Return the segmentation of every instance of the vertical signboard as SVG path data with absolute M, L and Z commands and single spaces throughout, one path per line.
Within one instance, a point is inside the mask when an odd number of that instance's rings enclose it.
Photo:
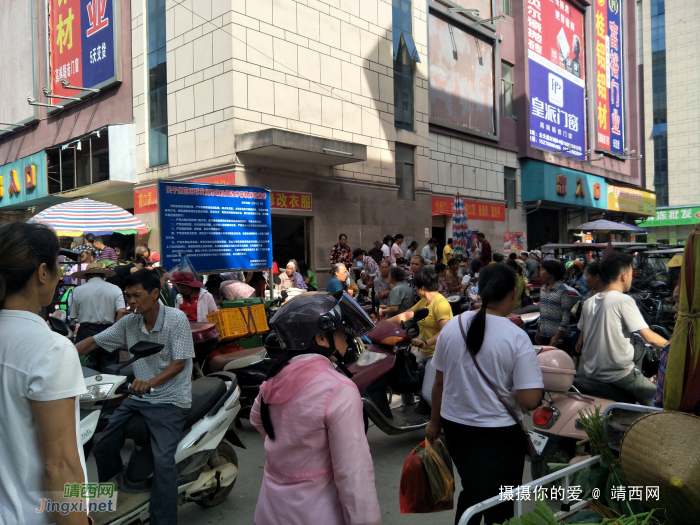
M 90 88 L 103 87 L 118 80 L 117 72 L 118 49 L 116 37 L 118 32 L 115 0 L 49 0 L 48 32 L 50 45 L 50 55 L 51 89 L 53 94 L 70 97 L 76 96 L 77 91 L 64 88 L 59 81 L 64 77 L 71 85 Z M 62 103 L 63 99 L 50 99 L 54 105 Z
M 595 33 L 596 97 L 597 143 L 598 149 L 622 155 L 625 149 L 624 136 L 625 129 L 623 71 L 623 49 L 622 4 L 621 0 L 595 0 Z
M 181 253 L 186 253 L 198 271 L 210 271 L 232 269 L 259 269 L 272 267 L 272 248 L 270 194 L 270 189 L 202 183 L 169 182 L 160 180 L 158 184 L 158 206 L 160 214 L 161 246 L 162 265 L 167 269 L 179 264 Z
M 530 103 L 530 142 L 532 147 L 557 152 L 570 156 L 583 156 L 586 150 L 585 120 L 584 23 L 584 14 L 566 0 L 527 0 L 529 89 Z

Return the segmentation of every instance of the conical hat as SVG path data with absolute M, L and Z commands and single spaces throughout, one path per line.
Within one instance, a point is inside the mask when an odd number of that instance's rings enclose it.
M 649 414 L 639 419 L 627 430 L 620 448 L 620 458 L 623 471 L 629 487 L 642 487 L 642 497 L 646 508 L 665 508 L 667 517 L 683 522 L 700 523 L 700 417 L 681 412 L 665 411 Z M 649 496 L 647 487 L 658 487 L 658 499 Z

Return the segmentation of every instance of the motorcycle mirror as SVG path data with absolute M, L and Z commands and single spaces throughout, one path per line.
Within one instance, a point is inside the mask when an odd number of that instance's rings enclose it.
M 416 311 L 412 319 L 414 322 L 418 322 L 426 318 L 429 314 L 429 310 L 426 308 L 421 308 Z
M 51 330 L 62 335 L 65 335 L 70 332 L 70 331 L 65 321 L 59 318 L 50 315 L 48 319 Z
M 141 358 L 150 356 L 159 353 L 163 349 L 165 345 L 161 344 L 144 341 L 140 341 L 129 348 L 129 352 L 135 357 Z

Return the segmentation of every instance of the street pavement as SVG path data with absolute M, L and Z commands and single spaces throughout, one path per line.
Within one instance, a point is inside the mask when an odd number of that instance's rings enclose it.
M 243 430 L 238 430 L 248 449 L 235 448 L 239 463 L 239 473 L 235 486 L 226 501 L 216 507 L 206 509 L 192 503 L 181 506 L 178 515 L 180 524 L 189 525 L 242 525 L 253 524 L 255 508 L 262 481 L 265 458 L 262 438 L 257 431 L 247 420 L 243 420 Z M 424 439 L 423 430 L 396 436 L 388 436 L 372 425 L 369 429 L 367 436 L 375 468 L 376 487 L 384 525 L 450 525 L 454 523 L 455 510 L 427 515 L 417 514 L 401 515 L 399 507 L 399 484 L 404 461 L 414 447 Z M 92 454 L 88 461 L 88 476 L 90 481 L 97 481 L 97 476 Z M 530 464 L 526 462 L 523 483 L 530 481 Z M 461 488 L 461 483 L 455 469 L 456 484 L 455 503 Z M 131 447 L 127 445 L 123 454 L 126 459 Z

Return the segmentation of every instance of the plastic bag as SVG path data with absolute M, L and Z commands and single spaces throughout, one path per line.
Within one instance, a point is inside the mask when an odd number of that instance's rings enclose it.
M 414 513 L 431 513 L 454 509 L 454 480 L 452 472 L 452 461 L 444 444 L 438 438 L 432 446 L 424 441 L 410 453 L 404 464 L 400 482 L 400 506 L 401 514 Z

